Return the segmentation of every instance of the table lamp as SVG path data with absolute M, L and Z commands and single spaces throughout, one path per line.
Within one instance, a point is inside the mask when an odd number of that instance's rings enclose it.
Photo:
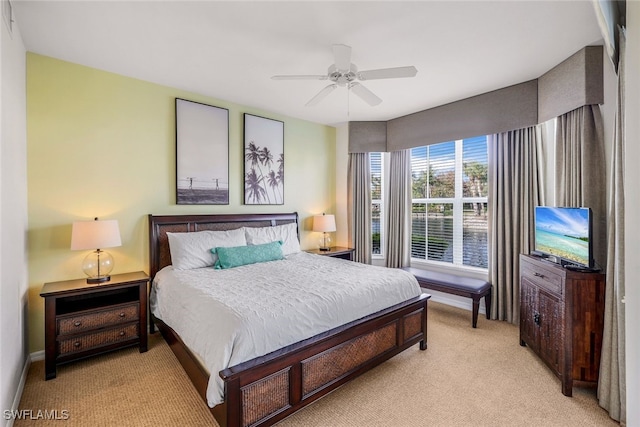
M 72 224 L 71 250 L 94 250 L 85 257 L 82 266 L 84 273 L 88 276 L 87 283 L 92 284 L 105 282 L 110 280 L 110 273 L 113 269 L 114 265 L 113 257 L 108 253 L 101 249 L 106 248 L 121 246 L 121 239 L 117 220 L 99 220 L 96 218 L 92 221 L 77 221 Z
M 326 251 L 330 250 L 330 244 L 331 240 L 327 233 L 336 231 L 335 215 L 325 215 L 324 213 L 321 215 L 315 215 L 313 218 L 313 226 L 312 231 L 317 232 L 323 232 L 323 237 L 320 241 L 320 245 L 319 249 L 322 251 Z

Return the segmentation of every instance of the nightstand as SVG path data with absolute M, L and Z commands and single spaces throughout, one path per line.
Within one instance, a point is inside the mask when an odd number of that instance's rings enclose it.
M 89 284 L 83 279 L 45 283 L 40 294 L 45 300 L 45 380 L 56 378 L 56 366 L 65 363 L 129 346 L 139 345 L 141 353 L 147 351 L 147 285 L 150 278 L 143 271 L 123 274 L 112 275 L 110 281 L 97 284 Z
M 353 261 L 355 249 L 346 247 L 332 247 L 327 251 L 322 251 L 318 249 L 307 250 L 305 251 L 309 253 L 327 256 L 344 259 L 351 261 Z

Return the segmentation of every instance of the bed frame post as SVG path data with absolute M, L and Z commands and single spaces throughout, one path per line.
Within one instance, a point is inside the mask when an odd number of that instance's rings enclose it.
M 241 412 L 242 404 L 241 399 L 240 382 L 238 378 L 227 382 L 225 382 L 225 398 L 227 406 L 226 420 L 227 426 L 242 426 Z
M 420 350 L 426 350 L 428 345 L 427 340 L 428 315 L 428 311 L 426 306 L 425 304 L 425 309 L 422 313 L 422 330 L 424 331 L 424 335 L 422 340 L 421 340 L 419 344 Z

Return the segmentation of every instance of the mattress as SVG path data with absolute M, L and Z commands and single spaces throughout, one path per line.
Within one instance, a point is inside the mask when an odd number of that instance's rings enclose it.
M 222 270 L 207 268 L 177 270 L 170 266 L 165 267 L 155 276 L 151 300 L 151 309 L 154 315 L 173 329 L 196 356 L 200 358 L 210 375 L 207 391 L 207 403 L 212 407 L 224 401 L 224 388 L 219 371 L 316 335 L 420 295 L 420 288 L 414 276 L 402 270 L 373 266 L 299 251 L 282 260 L 260 263 Z

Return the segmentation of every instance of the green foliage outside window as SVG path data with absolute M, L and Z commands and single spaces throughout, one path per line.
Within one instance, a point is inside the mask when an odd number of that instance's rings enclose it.
M 412 181 L 412 196 L 414 199 L 427 198 L 442 198 L 453 197 L 455 190 L 455 173 L 452 171 L 441 172 L 436 174 L 430 168 L 428 172 L 424 172 L 414 173 Z
M 381 243 L 380 234 L 379 232 L 377 233 L 372 233 L 372 253 L 375 254 L 380 254 L 381 252 Z

